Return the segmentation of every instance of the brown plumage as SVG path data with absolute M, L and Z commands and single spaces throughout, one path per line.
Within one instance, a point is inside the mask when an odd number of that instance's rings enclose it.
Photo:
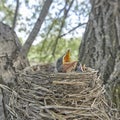
M 63 64 L 63 72 L 67 72 L 65 73 L 75 71 L 75 69 L 77 65 L 77 62 L 79 61 L 72 61 L 74 62 L 70 62 Z
M 77 61 L 71 61 L 70 50 L 69 48 L 64 55 L 57 60 L 56 67 L 58 72 L 68 72 L 75 71 L 76 65 L 77 67 Z

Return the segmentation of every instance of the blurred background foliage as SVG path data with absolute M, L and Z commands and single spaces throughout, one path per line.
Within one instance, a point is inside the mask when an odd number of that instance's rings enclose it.
M 80 43 L 80 41 L 84 32 L 84 29 L 86 25 L 88 19 L 88 15 L 90 10 L 90 7 L 89 0 L 53 0 L 53 2 L 49 10 L 49 12 L 42 26 L 42 27 L 33 44 L 28 55 L 29 60 L 32 62 L 43 62 L 41 63 L 51 62 L 55 61 L 57 58 L 64 54 L 67 49 L 70 48 L 72 52 L 72 58 L 76 60 L 78 55 L 78 51 Z M 15 30 L 22 44 L 24 44 L 24 43 L 29 35 L 37 19 L 40 12 L 45 1 L 46 0 L 0 0 L 0 21 L 4 22 L 12 27 L 12 23 L 13 24 L 16 7 L 18 4 L 18 10 L 16 22 L 14 31 Z
M 34 45 L 32 46 L 28 55 L 29 60 L 34 64 L 34 62 L 36 63 L 40 62 L 44 63 L 49 62 L 53 62 L 57 60 L 55 59 L 61 57 L 61 55 L 63 55 L 67 49 L 70 49 L 72 53 L 71 52 L 71 57 L 73 60 L 77 60 L 78 58 L 78 50 L 80 43 L 80 38 L 66 39 L 61 38 L 58 43 L 56 50 L 56 53 L 54 57 L 51 53 L 52 51 L 52 44 L 54 43 L 52 39 L 49 39 L 49 41 L 43 44 L 44 41 L 42 41 L 36 45 Z M 43 46 L 44 44 L 44 48 Z

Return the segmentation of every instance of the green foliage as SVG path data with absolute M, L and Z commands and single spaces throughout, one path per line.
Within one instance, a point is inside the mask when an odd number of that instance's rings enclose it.
M 59 40 L 55 54 L 55 56 L 52 55 L 52 50 L 53 40 L 52 38 L 46 41 L 48 42 L 44 43 L 44 41 L 42 41 L 38 44 L 37 45 L 33 45 L 30 50 L 28 57 L 30 61 L 30 62 L 34 63 L 32 62 L 38 62 L 42 63 L 53 62 L 55 61 L 66 52 L 67 49 L 70 49 L 71 51 L 71 55 L 73 60 L 77 60 L 78 56 L 78 50 L 80 43 L 80 38 L 66 39 L 62 39 L 64 38 L 59 39 Z M 43 49 L 43 43 L 45 44 Z
M 87 21 L 86 17 L 85 16 L 85 20 L 83 20 L 83 14 L 84 16 L 88 15 L 90 9 L 88 0 L 81 0 L 84 2 L 82 2 L 78 0 L 74 0 L 73 4 L 70 9 L 66 17 L 65 16 L 66 10 L 68 9 L 72 0 L 67 0 L 69 1 L 63 0 L 53 0 L 53 2 L 50 9 L 48 14 L 43 24 L 38 36 L 42 38 L 42 41 L 46 37 L 46 33 L 54 35 L 59 35 L 59 32 L 62 26 L 62 29 L 60 33 L 63 34 L 74 28 L 75 26 L 79 25 L 79 24 Z M 24 41 L 26 40 L 34 25 L 38 17 L 43 5 L 45 0 L 38 0 L 34 1 L 30 0 L 26 0 L 22 1 L 19 1 L 19 8 L 17 16 L 16 28 L 15 29 L 19 38 L 20 36 L 23 40 Z M 1 0 L 0 7 L 0 17 L 1 15 L 0 21 L 4 21 L 3 22 L 8 24 L 11 26 L 12 26 L 13 20 L 17 2 L 15 1 L 17 0 Z M 76 35 L 79 30 L 77 31 L 75 30 L 71 32 L 71 33 Z M 62 25 L 60 24 L 64 24 Z M 65 20 L 64 18 L 65 17 Z
M 76 28 L 79 24 L 88 22 L 87 21 L 87 19 L 83 17 L 88 14 L 90 9 L 88 0 L 81 0 L 83 1 L 75 0 L 66 0 L 53 0 L 53 2 L 50 9 L 48 14 L 43 24 L 37 37 L 42 41 L 38 44 L 32 46 L 30 52 L 28 56 L 31 61 L 42 62 L 50 62 L 54 61 L 63 54 L 64 54 L 67 49 L 70 48 L 74 57 L 75 57 L 76 60 L 79 44 L 80 46 L 80 38 L 77 36 L 81 36 L 80 27 L 83 28 L 84 26 L 82 27 L 80 26 Z M 19 1 L 19 8 L 17 16 L 16 28 L 15 29 L 19 38 L 22 43 L 24 43 L 27 38 L 32 30 L 39 15 L 45 0 L 38 0 L 34 1 L 30 0 L 27 0 L 23 1 Z M 15 11 L 17 2 L 14 0 L 1 0 L 0 9 L 0 13 L 1 17 L 0 20 L 12 26 Z M 72 39 L 65 39 L 63 38 L 74 38 Z M 67 8 L 71 7 L 70 8 L 70 9 Z
M 112 100 L 120 111 L 120 84 L 118 83 L 114 83 L 114 86 L 110 88 L 112 88 Z
M 6 23 L 10 25 L 11 27 L 12 23 L 12 22 L 14 14 L 15 5 L 13 1 L 13 0 L 10 2 L 9 2 L 6 0 L 1 0 L 0 3 L 0 14 L 1 18 L 0 16 L 0 21 L 4 21 L 4 23 Z

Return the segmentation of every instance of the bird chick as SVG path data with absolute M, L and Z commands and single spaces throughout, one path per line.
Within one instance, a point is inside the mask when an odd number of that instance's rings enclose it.
M 64 55 L 58 59 L 56 63 L 56 67 L 58 72 L 64 72 L 64 70 L 65 64 L 71 62 L 70 53 L 70 49 L 68 49 Z
M 82 65 L 78 62 L 75 69 L 76 72 L 83 72 L 83 70 Z

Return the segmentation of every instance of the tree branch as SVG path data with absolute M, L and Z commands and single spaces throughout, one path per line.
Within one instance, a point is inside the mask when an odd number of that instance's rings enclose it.
M 74 0 L 72 0 L 67 10 L 67 0 L 66 2 L 64 10 L 64 15 L 60 28 L 57 38 L 56 37 L 55 42 L 52 54 L 54 56 L 55 51 L 57 46 L 58 40 L 59 39 L 63 28 L 65 23 L 65 19 L 67 18 L 68 12 L 69 12 L 71 7 L 72 7 Z
M 46 42 L 47 42 L 48 36 L 54 26 L 55 22 L 53 21 L 51 25 L 46 34 L 46 36 L 44 40 L 43 41 L 42 46 L 40 50 L 41 52 L 43 50 Z
M 17 17 L 18 13 L 19 5 L 19 0 L 17 0 L 15 12 L 13 22 L 12 28 L 14 31 L 16 24 Z
M 60 38 L 67 35 L 69 33 L 73 31 L 79 27 L 84 25 L 88 23 L 81 23 L 79 24 L 78 25 L 67 32 L 59 36 Z
M 36 23 L 35 23 L 34 27 L 31 32 L 26 41 L 21 50 L 20 56 L 22 57 L 26 57 L 32 44 L 36 37 L 40 29 L 43 22 L 44 21 L 49 9 L 51 4 L 53 0 L 46 0 L 40 14 L 39 15 L 39 16 Z

